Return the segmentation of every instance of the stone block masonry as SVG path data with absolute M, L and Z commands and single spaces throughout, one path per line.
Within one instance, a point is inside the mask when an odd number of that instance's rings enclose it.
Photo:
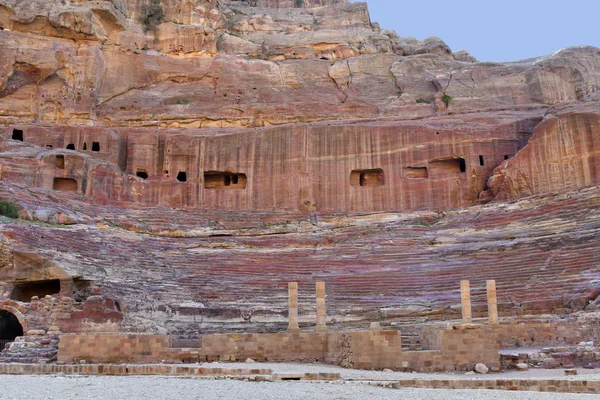
M 260 376 L 267 376 L 272 375 L 272 369 L 256 368 L 213 368 L 179 365 L 158 365 L 154 364 L 138 365 L 131 364 L 127 365 L 85 364 L 69 365 L 47 364 L 0 364 L 0 375 L 55 375 L 61 373 L 69 375 L 95 375 L 118 376 L 138 376 L 149 375 L 172 376 L 191 376 L 202 377 L 225 376 L 237 377 Z M 330 377 L 334 380 L 335 376 Z
M 507 379 L 463 380 L 459 379 L 449 380 L 433 380 L 415 379 L 413 380 L 402 380 L 394 387 L 401 388 L 442 389 L 460 389 L 493 390 L 525 391 L 530 392 L 535 391 L 542 392 L 565 393 L 575 393 L 600 394 L 600 381 L 570 380 L 546 379 Z
M 600 326 L 592 321 L 590 323 L 584 324 L 572 322 L 568 323 L 548 323 L 542 322 L 520 323 L 514 323 L 497 325 L 489 328 L 495 336 L 500 348 L 536 348 L 552 346 L 576 345 L 583 341 L 596 341 L 600 340 Z
M 437 345 L 429 351 L 409 352 L 402 351 L 400 331 L 302 332 L 287 332 L 268 334 L 221 334 L 201 336 L 199 349 L 174 349 L 169 347 L 169 337 L 165 335 L 119 334 L 68 334 L 62 336 L 59 347 L 58 360 L 65 363 L 84 361 L 91 363 L 152 363 L 189 361 L 193 362 L 214 361 L 240 361 L 250 358 L 257 361 L 282 362 L 321 362 L 353 368 L 370 369 L 385 369 L 425 372 L 462 371 L 472 370 L 476 363 L 482 362 L 491 367 L 500 367 L 500 361 L 497 342 L 485 329 L 466 329 L 431 332 L 427 334 L 438 337 L 429 341 Z
M 60 340 L 58 361 L 67 362 L 78 362 L 82 360 L 97 363 L 156 363 L 167 359 L 176 351 L 169 348 L 169 337 L 165 335 L 139 334 L 88 334 L 76 335 L 64 334 Z

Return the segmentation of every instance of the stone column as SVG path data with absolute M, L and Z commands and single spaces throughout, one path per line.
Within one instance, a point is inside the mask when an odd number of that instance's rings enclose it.
M 463 323 L 472 323 L 472 311 L 471 307 L 470 288 L 470 282 L 467 280 L 461 280 L 461 299 L 462 309 Z
M 327 331 L 326 322 L 326 295 L 325 282 L 316 282 L 316 292 L 317 322 L 316 331 Z
M 487 280 L 486 283 L 487 293 L 489 322 L 492 324 L 497 324 L 499 323 L 497 303 L 496 288 L 496 280 Z
M 288 332 L 294 332 L 299 331 L 298 318 L 298 282 L 290 282 L 288 285 L 289 307 L 289 321 Z

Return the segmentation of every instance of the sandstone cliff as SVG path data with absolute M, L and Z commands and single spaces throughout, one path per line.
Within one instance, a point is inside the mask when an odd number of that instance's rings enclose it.
M 162 0 L 30 1 L 0 0 L 0 198 L 19 204 L 21 221 L 3 219 L 0 228 L 0 299 L 36 317 L 22 295 L 25 285 L 76 299 L 74 309 L 85 310 L 84 301 L 94 302 L 93 329 L 105 314 L 111 318 L 105 329 L 114 330 L 124 313 L 123 330 L 276 330 L 284 320 L 286 281 L 300 281 L 305 319 L 313 313 L 308 285 L 319 279 L 329 283 L 329 310 L 339 323 L 359 324 L 368 319 L 388 321 L 400 318 L 455 318 L 458 299 L 457 284 L 460 279 L 498 279 L 500 305 L 506 316 L 584 310 L 597 290 L 599 220 L 596 211 L 600 173 L 600 49 L 590 47 L 568 48 L 544 57 L 510 63 L 481 63 L 464 51 L 454 52 L 439 38 L 403 38 L 371 21 L 366 3 L 328 0 Z M 241 325 L 240 312 L 251 309 L 260 326 Z M 483 309 L 482 292 L 475 292 L 475 305 Z M 70 329 L 84 329 L 69 319 Z

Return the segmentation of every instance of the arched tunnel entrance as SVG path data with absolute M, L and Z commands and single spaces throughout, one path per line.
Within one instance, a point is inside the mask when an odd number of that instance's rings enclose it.
M 0 310 L 0 351 L 4 350 L 6 344 L 13 342 L 15 338 L 23 335 L 23 328 L 15 315 L 9 312 L 4 310 Z

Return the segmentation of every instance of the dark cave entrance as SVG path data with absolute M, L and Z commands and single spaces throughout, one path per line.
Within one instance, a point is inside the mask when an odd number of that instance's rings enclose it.
M 0 310 L 0 351 L 4 350 L 7 344 L 11 343 L 18 337 L 23 335 L 23 328 L 15 315 L 9 312 L 4 310 Z
M 187 176 L 186 172 L 182 171 L 180 171 L 177 176 L 177 180 L 180 182 L 187 182 Z
M 15 284 L 12 292 L 10 296 L 11 299 L 23 302 L 30 302 L 32 297 L 37 296 L 38 298 L 42 298 L 48 295 L 54 295 L 60 293 L 60 280 L 48 280 L 31 282 L 27 282 Z
M 148 178 L 148 174 L 146 170 L 142 169 L 138 169 L 136 172 L 136 176 L 145 180 L 146 179 Z
M 13 129 L 12 138 L 12 140 L 20 141 L 24 141 L 24 139 L 23 130 L 15 129 Z

